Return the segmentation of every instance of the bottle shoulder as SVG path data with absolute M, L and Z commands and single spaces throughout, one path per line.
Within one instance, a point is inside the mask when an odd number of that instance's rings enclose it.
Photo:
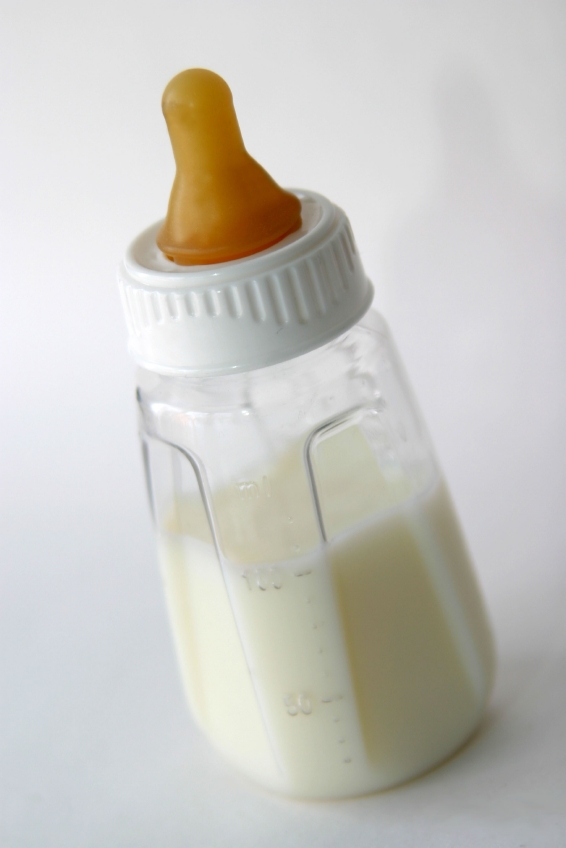
M 324 443 L 323 452 L 330 450 L 338 468 L 348 457 L 345 445 L 360 444 L 368 454 L 376 456 L 386 478 L 407 480 L 408 491 L 420 491 L 433 473 L 433 463 L 427 436 L 398 360 L 385 323 L 379 314 L 371 313 L 352 329 L 331 343 L 300 357 L 262 369 L 230 375 L 201 378 L 160 376 L 144 370 L 139 371 L 138 397 L 142 430 L 146 436 L 179 448 L 205 468 L 215 483 L 231 473 L 248 480 L 247 475 L 292 457 L 299 464 L 313 446 Z
M 361 321 L 340 337 L 308 353 L 265 368 L 217 376 L 170 375 L 160 374 L 142 367 L 137 369 L 138 400 L 142 399 L 147 404 L 163 404 L 206 412 L 226 412 L 242 406 L 260 406 L 283 402 L 298 403 L 305 397 L 336 392 L 341 384 L 350 388 L 346 393 L 354 402 L 354 395 L 364 395 L 363 386 L 371 392 L 372 379 L 388 364 L 393 348 L 387 324 L 380 314 L 373 309 L 368 311 Z

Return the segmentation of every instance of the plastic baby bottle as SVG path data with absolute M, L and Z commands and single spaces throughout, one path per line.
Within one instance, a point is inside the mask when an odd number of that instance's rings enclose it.
M 137 390 L 144 458 L 166 596 L 182 678 L 193 717 L 214 746 L 241 771 L 270 789 L 301 798 L 339 798 L 389 787 L 432 768 L 461 746 L 477 727 L 492 683 L 493 655 L 489 625 L 450 498 L 384 320 L 370 308 L 372 295 L 346 215 L 328 200 L 310 191 L 283 191 L 245 151 L 227 84 L 212 72 L 196 69 L 180 73 L 167 87 L 162 101 L 178 168 L 166 220 L 143 232 L 130 247 L 118 274 L 133 356 L 140 365 Z

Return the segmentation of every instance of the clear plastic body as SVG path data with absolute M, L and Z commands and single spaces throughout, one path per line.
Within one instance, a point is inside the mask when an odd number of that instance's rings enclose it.
M 262 370 L 212 378 L 167 377 L 140 370 L 138 391 L 145 461 L 167 601 L 184 684 L 194 718 L 210 740 L 237 768 L 269 788 L 302 798 L 342 797 L 389 787 L 433 767 L 462 745 L 478 724 L 492 682 L 493 652 L 488 623 L 451 502 L 383 320 L 373 311 L 339 339 L 303 356 Z

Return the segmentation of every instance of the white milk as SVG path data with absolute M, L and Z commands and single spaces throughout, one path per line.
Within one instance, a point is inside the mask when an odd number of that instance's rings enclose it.
M 230 516 L 223 523 L 221 565 L 204 520 L 204 510 L 195 504 L 178 504 L 172 532 L 160 535 L 160 555 L 168 603 L 186 691 L 194 716 L 206 735 L 236 766 L 266 786 L 299 797 L 326 798 L 371 791 L 398 783 L 432 767 L 463 743 L 476 726 L 487 697 L 492 673 L 492 649 L 481 602 L 445 486 L 435 478 L 417 495 L 408 496 L 398 477 L 388 482 L 373 461 L 372 491 L 364 492 L 368 481 L 357 479 L 354 496 L 335 483 L 336 504 L 343 500 L 342 516 L 354 507 L 361 516 L 375 499 L 375 480 L 380 479 L 380 503 L 390 506 L 340 531 L 339 513 L 332 514 L 332 493 L 324 483 L 324 463 L 332 455 L 320 453 L 317 481 L 326 494 L 321 500 L 331 541 L 325 544 L 313 534 L 312 503 L 307 485 L 292 489 L 296 501 L 290 520 L 304 521 L 294 556 L 277 556 L 289 547 L 275 524 L 272 535 L 264 523 L 283 508 L 277 494 L 296 472 L 295 481 L 304 478 L 299 452 L 270 473 L 268 510 L 251 499 L 238 506 L 225 491 L 214 500 L 217 512 Z M 256 512 L 258 543 L 253 551 L 226 535 L 242 507 L 249 523 Z M 354 460 L 356 433 L 344 437 L 327 483 L 346 456 Z M 274 556 L 267 562 L 262 557 L 270 546 Z

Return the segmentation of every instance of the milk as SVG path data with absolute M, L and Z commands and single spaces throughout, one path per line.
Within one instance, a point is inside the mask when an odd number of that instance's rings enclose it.
M 215 546 L 202 503 L 178 501 L 159 540 L 160 558 L 175 641 L 187 695 L 195 720 L 217 748 L 241 770 L 268 787 L 299 797 L 328 798 L 381 789 L 415 776 L 444 759 L 471 735 L 485 704 L 492 675 L 492 648 L 482 605 L 445 485 L 433 472 L 416 491 L 398 469 L 386 471 L 367 455 L 352 488 L 340 470 L 355 467 L 367 444 L 355 427 L 314 455 L 314 475 L 324 528 L 319 532 L 301 450 L 292 451 L 261 479 L 256 494 L 236 488 L 211 494 L 212 513 L 217 541 Z M 255 536 L 242 529 L 237 517 L 255 529 Z M 290 509 L 291 536 L 282 517 Z

